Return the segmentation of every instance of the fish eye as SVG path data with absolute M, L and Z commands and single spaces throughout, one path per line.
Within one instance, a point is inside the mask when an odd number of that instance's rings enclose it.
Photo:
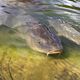
M 39 42 L 38 42 L 39 44 L 41 43 Z

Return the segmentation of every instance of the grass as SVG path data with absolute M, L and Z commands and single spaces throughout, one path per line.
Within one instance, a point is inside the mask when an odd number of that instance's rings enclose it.
M 28 47 L 27 46 L 25 40 L 21 39 L 20 37 L 16 35 L 15 30 L 9 29 L 4 27 L 4 29 L 0 27 L 0 80 L 80 80 L 80 75 L 79 77 L 80 73 L 80 46 L 77 45 L 71 41 L 63 37 L 61 37 L 63 46 L 64 48 L 64 53 L 60 55 L 55 55 L 51 56 L 53 55 L 48 56 L 45 54 L 37 52 L 32 50 Z

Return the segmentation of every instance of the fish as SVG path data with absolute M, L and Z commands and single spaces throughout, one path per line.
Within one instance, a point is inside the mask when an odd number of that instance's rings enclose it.
M 51 31 L 50 27 L 49 27 L 38 22 L 38 20 L 36 20 L 33 16 L 29 15 L 28 14 L 26 18 L 28 19 L 28 20 L 25 25 L 16 26 L 16 30 L 17 29 L 19 33 L 18 34 L 22 36 L 26 41 L 29 47 L 34 50 L 40 52 L 48 54 L 46 55 L 53 54 L 61 54 L 63 52 L 63 48 L 61 42 L 61 41 L 57 35 L 56 34 L 56 33 L 52 32 L 54 31 Z
M 3 20 L 2 22 L 1 20 L 2 24 L 3 24 L 9 27 L 14 28 L 18 31 L 16 32 L 18 36 L 19 36 L 25 40 L 27 45 L 32 49 L 39 52 L 44 53 L 48 54 L 46 55 L 53 54 L 59 54 L 63 53 L 63 49 L 61 41 L 54 31 L 51 30 L 49 26 L 46 25 L 39 22 L 38 19 L 37 19 L 33 16 L 29 14 L 30 15 L 23 15 L 24 11 L 23 11 L 20 9 L 16 7 L 17 8 L 10 8 L 13 6 L 9 7 L 11 6 L 8 7 L 3 9 L 3 12 L 8 14 L 3 14 L 7 16 L 4 18 L 4 16 L 2 16 Z

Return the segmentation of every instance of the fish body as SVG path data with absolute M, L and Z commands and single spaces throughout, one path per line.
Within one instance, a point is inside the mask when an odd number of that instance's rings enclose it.
M 63 49 L 61 42 L 61 41 L 57 35 L 56 37 L 56 34 L 49 29 L 51 28 L 45 25 L 40 24 L 35 18 L 29 15 L 28 14 L 26 18 L 29 20 L 25 22 L 27 23 L 24 25 L 23 25 L 16 27 L 19 32 L 19 36 L 21 33 L 21 35 L 26 41 L 30 48 L 32 48 L 32 49 L 40 52 L 47 53 L 47 56 L 49 54 L 53 54 L 62 53 L 62 49 Z
M 2 21 L 1 19 L 2 24 L 3 24 L 7 26 L 12 28 L 16 28 L 18 32 L 16 33 L 22 38 L 24 38 L 29 47 L 33 49 L 34 50 L 44 53 L 48 54 L 46 55 L 51 54 L 63 53 L 62 52 L 62 48 L 63 50 L 61 42 L 58 36 L 57 37 L 55 33 L 51 31 L 50 27 L 42 24 L 40 23 L 39 22 L 34 16 L 30 15 L 24 15 L 25 11 L 22 9 L 16 6 L 15 8 L 11 7 L 6 7 L 5 9 L 5 6 L 2 10 L 2 11 L 4 14 L 5 15 L 6 15 L 5 19 L 3 18 L 5 17 L 1 15 L 1 16 L 3 19 Z

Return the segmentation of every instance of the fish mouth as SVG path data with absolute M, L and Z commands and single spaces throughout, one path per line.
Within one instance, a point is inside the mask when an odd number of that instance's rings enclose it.
M 47 53 L 47 55 L 52 54 L 62 54 L 63 52 L 62 48 L 61 50 L 52 50 Z

